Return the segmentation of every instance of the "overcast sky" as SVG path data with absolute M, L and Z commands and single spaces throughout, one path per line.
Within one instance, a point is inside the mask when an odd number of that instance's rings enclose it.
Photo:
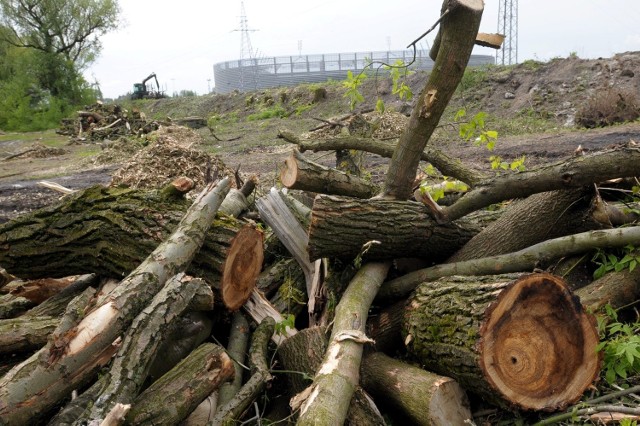
M 240 0 L 192 0 L 170 1 L 146 0 L 120 0 L 123 22 L 120 29 L 103 37 L 103 50 L 99 58 L 84 74 L 91 81 L 98 81 L 105 97 L 116 97 L 131 91 L 134 83 L 155 72 L 163 89 L 169 94 L 182 90 L 192 90 L 202 95 L 214 87 L 213 64 L 239 58 L 241 53 Z M 442 0 L 428 0 L 383 1 L 377 0 L 244 0 L 246 15 L 250 40 L 255 54 L 259 57 L 306 54 L 396 50 L 402 49 L 430 27 L 438 17 Z M 640 50 L 640 0 L 520 0 L 518 14 L 518 62 L 528 59 L 548 60 L 554 57 L 565 57 L 574 51 L 581 58 L 609 57 L 622 52 Z M 486 0 L 480 31 L 493 33 L 497 31 L 498 6 L 501 0 Z M 473 53 L 496 55 L 493 49 L 477 47 Z M 432 43 L 435 30 L 421 46 L 425 48 Z

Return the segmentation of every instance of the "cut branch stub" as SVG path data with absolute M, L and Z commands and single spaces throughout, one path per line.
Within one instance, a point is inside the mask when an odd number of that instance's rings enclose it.
M 231 242 L 223 268 L 223 274 L 221 282 L 222 298 L 226 307 L 231 310 L 237 310 L 247 301 L 256 283 L 257 278 L 261 270 L 263 262 L 263 233 L 251 225 L 245 225 L 237 234 Z
M 408 306 L 405 318 L 405 329 L 408 333 L 409 348 L 428 369 L 455 378 L 468 390 L 474 392 L 499 405 L 529 410 L 553 410 L 562 409 L 577 400 L 598 375 L 601 360 L 596 350 L 598 334 L 591 316 L 585 313 L 578 299 L 568 289 L 563 280 L 550 274 L 509 275 L 478 277 L 453 277 L 420 285 Z

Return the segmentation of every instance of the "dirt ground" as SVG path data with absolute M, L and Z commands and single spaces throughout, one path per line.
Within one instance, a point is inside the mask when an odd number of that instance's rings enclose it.
M 495 151 L 491 153 L 470 143 L 453 142 L 446 138 L 435 138 L 432 142 L 470 166 L 488 171 L 489 155 L 499 155 L 510 160 L 526 154 L 528 168 L 572 156 L 579 144 L 587 153 L 632 140 L 640 141 L 640 122 L 599 129 L 577 131 L 573 125 L 576 111 L 586 100 L 611 86 L 630 93 L 640 93 L 640 74 L 633 71 L 640 69 L 640 52 L 620 54 L 608 59 L 586 60 L 571 58 L 554 60 L 547 63 L 526 63 L 512 68 L 496 68 L 482 75 L 481 89 L 472 92 L 461 90 L 451 102 L 451 109 L 463 107 L 490 113 L 499 127 L 513 118 L 527 114 L 546 117 L 541 129 L 532 127 L 533 133 L 515 136 L 504 130 Z M 161 116 L 174 114 L 229 117 L 233 114 L 234 120 L 213 128 L 215 135 L 206 128 L 196 131 L 197 139 L 186 144 L 220 159 L 228 168 L 239 169 L 244 175 L 257 174 L 263 189 L 277 184 L 278 167 L 290 153 L 292 146 L 277 138 L 277 129 L 286 127 L 301 135 L 321 123 L 316 118 L 328 119 L 349 112 L 339 84 L 327 85 L 328 97 L 308 112 L 292 114 L 288 117 L 252 121 L 246 118 L 279 96 L 284 105 L 309 105 L 309 89 L 296 88 L 257 92 L 252 94 L 209 95 L 191 99 L 156 100 L 145 104 L 147 116 Z M 60 142 L 60 151 L 43 156 L 11 156 L 31 148 L 42 139 L 42 134 L 12 136 L 0 133 L 0 223 L 24 213 L 51 204 L 60 198 L 61 194 L 38 185 L 39 180 L 49 180 L 72 189 L 79 189 L 98 184 L 105 185 L 111 183 L 112 175 L 133 156 L 122 147 L 99 143 L 71 144 Z M 367 103 L 372 104 L 378 96 L 382 96 L 390 109 L 407 110 L 412 105 L 401 102 L 389 93 L 390 81 L 370 79 L 363 88 Z M 382 181 L 388 160 L 368 153 L 364 162 L 374 181 Z M 307 153 L 309 159 L 329 165 L 336 160 L 332 153 Z M 424 74 L 416 73 L 408 79 L 416 94 L 424 83 Z M 95 161 L 109 152 L 119 155 L 103 161 Z M 178 140 L 185 136 L 172 135 Z

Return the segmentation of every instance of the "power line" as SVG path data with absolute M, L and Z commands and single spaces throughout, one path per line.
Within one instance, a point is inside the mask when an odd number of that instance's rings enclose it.
M 249 64 L 253 66 L 253 70 L 252 87 L 248 87 L 255 89 L 257 85 L 257 82 L 255 74 L 257 71 L 255 61 L 254 53 L 249 35 L 250 32 L 254 32 L 258 30 L 248 28 L 248 21 L 243 0 L 241 1 L 241 5 L 240 28 L 232 31 L 239 31 L 241 35 L 240 64 L 240 69 L 243 70 L 247 64 L 245 63 L 248 58 Z M 245 88 L 245 83 L 250 83 L 245 79 L 247 78 L 241 70 L 240 77 L 240 87 Z
M 505 39 L 503 43 L 502 49 L 498 50 L 496 54 L 496 63 L 500 63 L 503 65 L 510 65 L 518 63 L 518 0 L 499 0 L 498 25 L 498 33 L 504 35 Z

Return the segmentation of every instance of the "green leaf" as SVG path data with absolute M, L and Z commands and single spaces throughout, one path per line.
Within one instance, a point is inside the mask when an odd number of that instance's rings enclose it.
M 376 111 L 380 114 L 383 114 L 385 110 L 384 100 L 383 102 L 383 100 L 379 98 L 376 103 L 376 108 L 375 106 Z
M 459 109 L 454 116 L 454 121 L 458 121 L 466 116 L 466 110 L 464 109 Z
M 636 258 L 629 263 L 629 271 L 632 272 L 633 272 L 636 267 L 638 262 L 637 262 Z

